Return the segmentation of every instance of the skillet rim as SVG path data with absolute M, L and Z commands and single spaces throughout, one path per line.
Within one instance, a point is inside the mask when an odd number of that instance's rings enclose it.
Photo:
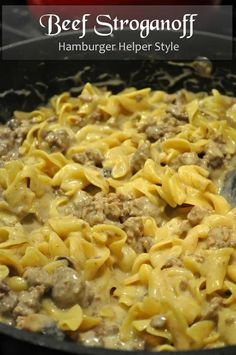
M 167 351 L 156 352 L 145 350 L 135 350 L 137 351 L 129 350 L 120 350 L 107 348 L 95 347 L 89 347 L 72 342 L 59 340 L 49 336 L 18 329 L 12 326 L 7 325 L 3 323 L 0 323 L 0 335 L 4 334 L 17 340 L 21 341 L 28 343 L 52 350 L 56 350 L 63 351 L 68 354 L 89 355 L 112 355 L 110 354 L 119 355 L 149 355 L 153 354 L 178 355 L 236 355 L 236 345 L 227 346 L 218 348 L 206 349 L 179 350 L 175 351 Z

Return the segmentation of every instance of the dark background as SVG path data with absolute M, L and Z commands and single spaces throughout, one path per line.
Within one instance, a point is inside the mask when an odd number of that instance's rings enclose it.
M 40 34 L 39 29 L 35 23 L 35 20 L 26 12 L 21 10 L 17 10 L 17 5 L 27 5 L 27 0 L 16 0 L 12 1 L 10 0 L 8 1 L 3 1 L 2 4 L 5 5 L 16 5 L 15 11 L 19 11 L 18 12 L 17 24 L 10 17 L 7 22 L 3 24 L 5 29 L 7 32 L 7 43 L 3 43 L 2 45 L 13 43 L 30 38 L 36 37 Z M 94 5 L 103 4 L 110 5 L 127 4 L 134 4 L 134 3 L 146 5 L 150 4 L 155 5 L 185 4 L 192 5 L 209 4 L 217 2 L 223 5 L 233 5 L 233 34 L 236 38 L 236 6 L 234 6 L 232 1 L 222 0 L 198 0 L 193 1 L 179 0 L 171 0 L 167 1 L 161 0 L 129 0 L 125 1 L 113 0 L 78 0 L 77 3 L 80 4 L 89 4 L 93 3 Z M 49 2 L 56 4 L 67 4 L 74 3 L 75 5 L 76 0 L 71 0 L 71 2 L 66 0 L 50 0 Z M 47 3 L 47 0 L 29 0 L 28 3 L 36 3 L 43 4 Z M 0 27 L 2 27 L 2 23 L 0 21 Z M 220 27 L 218 30 L 220 34 Z M 227 34 L 227 28 L 226 31 Z

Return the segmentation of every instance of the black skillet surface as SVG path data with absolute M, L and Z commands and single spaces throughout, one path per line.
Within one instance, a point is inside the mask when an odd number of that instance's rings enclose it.
M 236 94 L 236 67 L 234 61 L 214 62 L 211 74 L 206 76 L 197 63 L 185 63 L 161 61 L 129 61 L 124 59 L 119 61 L 57 61 L 39 61 L 29 62 L 22 61 L 0 62 L 0 122 L 5 122 L 10 119 L 14 110 L 31 110 L 41 104 L 46 103 L 49 97 L 66 90 L 74 95 L 78 94 L 85 83 L 90 82 L 102 87 L 106 87 L 116 92 L 128 86 L 134 86 L 138 88 L 149 87 L 173 92 L 182 88 L 195 91 L 211 91 L 214 87 L 221 92 L 231 96 Z M 87 348 L 77 344 L 57 340 L 51 337 L 28 333 L 0 324 L 0 355 L 19 355 L 23 353 L 39 355 L 61 355 L 66 353 L 84 355 L 119 355 L 143 355 L 152 354 L 146 351 L 134 352 L 91 348 Z M 164 352 L 168 355 L 236 355 L 236 345 L 219 349 L 172 352 Z M 37 43 L 33 42 L 21 43 L 16 50 L 26 54 L 28 50 L 44 51 L 44 56 L 50 49 L 49 41 L 40 40 Z M 232 175 L 229 189 L 234 189 L 236 180 Z M 224 49 L 224 38 L 218 38 L 221 42 L 220 48 Z M 11 51 L 15 50 L 15 46 L 11 46 L 5 50 Z M 232 193 L 227 189 L 228 194 Z

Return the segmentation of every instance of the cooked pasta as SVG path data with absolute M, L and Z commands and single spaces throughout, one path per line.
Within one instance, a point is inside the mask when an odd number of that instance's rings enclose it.
M 66 92 L 51 98 L 48 104 L 29 113 L 16 111 L 12 120 L 0 127 L 0 321 L 18 328 L 53 336 L 58 339 L 71 339 L 84 345 L 133 350 L 149 349 L 154 351 L 219 347 L 236 343 L 236 211 L 230 199 L 226 199 L 220 194 L 226 172 L 234 170 L 236 145 L 236 99 L 222 95 L 215 89 L 209 96 L 205 93 L 193 93 L 182 90 L 174 94 L 144 89 L 129 88 L 116 95 L 87 83 L 77 98 Z

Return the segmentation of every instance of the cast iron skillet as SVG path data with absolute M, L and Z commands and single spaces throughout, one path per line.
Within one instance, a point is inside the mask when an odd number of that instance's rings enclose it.
M 236 92 L 236 68 L 234 61 L 214 62 L 211 75 L 205 76 L 190 62 L 186 63 L 161 61 L 153 61 L 149 58 L 141 61 L 130 61 L 125 59 L 121 61 L 90 61 L 86 60 L 74 61 L 18 61 L 0 62 L 0 121 L 5 122 L 10 119 L 14 110 L 31 110 L 39 105 L 47 102 L 48 98 L 54 94 L 67 90 L 76 96 L 84 84 L 88 81 L 117 92 L 128 86 L 134 86 L 138 88 L 149 87 L 173 92 L 182 88 L 195 91 L 210 91 L 215 88 L 228 95 L 235 96 Z M 61 354 L 98 355 L 118 354 L 123 355 L 146 355 L 151 353 L 144 351 L 118 351 L 106 349 L 90 348 L 66 341 L 60 341 L 52 337 L 29 333 L 4 325 L 0 323 L 0 355 L 18 355 L 24 353 L 32 353 L 36 355 L 57 355 Z M 29 50 L 38 51 L 40 57 L 42 53 L 46 59 L 51 57 L 50 51 L 54 50 L 55 46 L 54 39 L 40 39 L 36 41 L 27 41 L 2 49 L 6 51 L 16 51 L 22 55 L 26 55 Z M 236 345 L 219 349 L 172 352 L 164 352 L 168 355 L 236 355 Z M 220 47 L 224 51 L 224 45 L 229 39 L 219 37 Z M 203 43 L 207 35 L 201 34 Z M 71 41 L 75 43 L 76 38 L 70 37 Z

